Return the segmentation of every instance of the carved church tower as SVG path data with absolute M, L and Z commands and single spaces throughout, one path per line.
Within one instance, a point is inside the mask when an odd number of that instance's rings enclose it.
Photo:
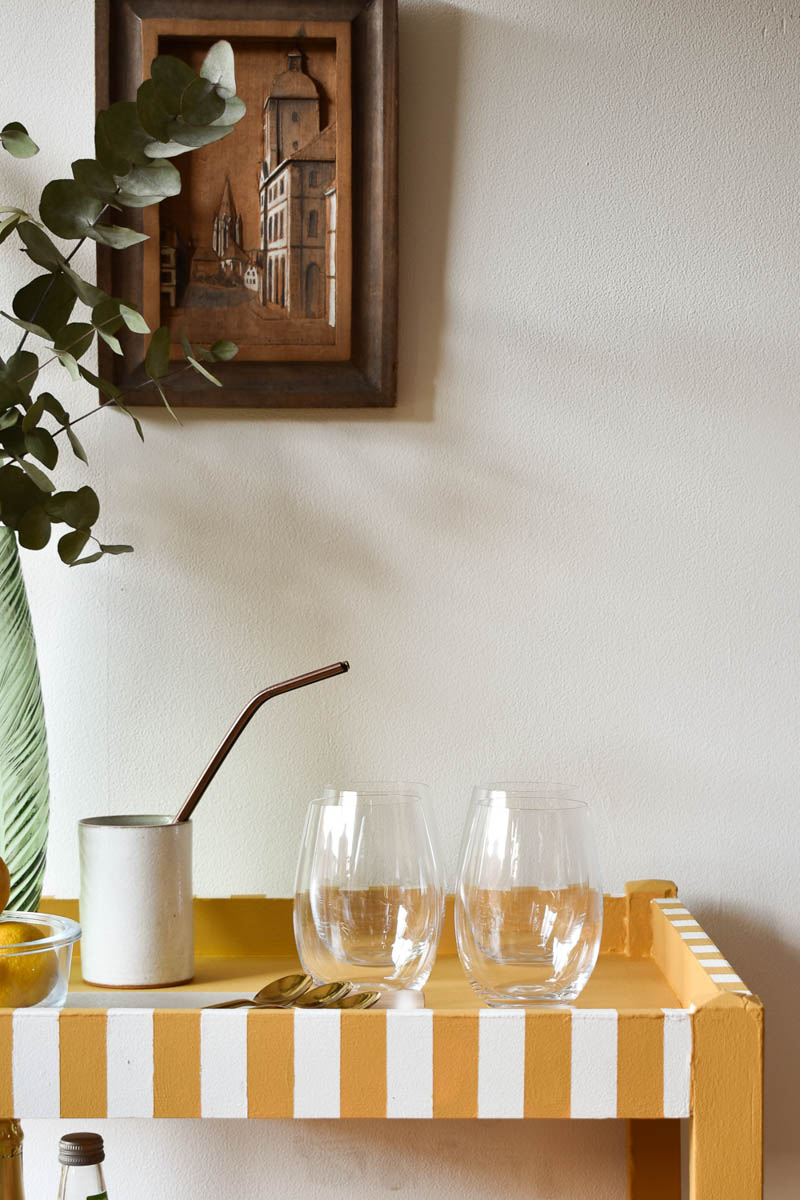
M 212 238 L 213 249 L 221 260 L 228 257 L 229 248 L 233 243 L 241 247 L 242 235 L 242 219 L 235 206 L 233 199 L 230 182 L 227 177 L 220 206 L 214 218 Z
M 288 68 L 274 78 L 264 106 L 265 174 L 269 175 L 275 167 L 307 143 L 320 132 L 320 97 L 316 83 L 303 69 L 302 53 L 295 48 L 288 55 Z

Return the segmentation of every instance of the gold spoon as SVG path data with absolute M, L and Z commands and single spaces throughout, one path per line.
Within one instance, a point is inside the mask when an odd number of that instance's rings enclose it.
M 365 1009 L 372 1007 L 380 998 L 380 993 L 375 991 L 367 991 L 343 996 L 342 998 L 327 1005 L 327 1007 L 346 1010 Z
M 319 985 L 306 992 L 295 1001 L 295 1006 L 299 1008 L 321 1008 L 330 1006 L 339 1001 L 351 991 L 351 985 L 346 982 L 338 982 Z
M 255 994 L 253 1002 L 256 1006 L 273 1007 L 286 1007 L 292 1004 L 310 988 L 313 981 L 312 977 L 306 974 L 291 974 L 273 980 L 262 988 Z

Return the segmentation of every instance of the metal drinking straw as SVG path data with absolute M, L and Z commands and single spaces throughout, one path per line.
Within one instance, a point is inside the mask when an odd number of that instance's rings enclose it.
M 349 663 L 344 660 L 271 686 L 256 694 L 241 712 L 222 741 L 192 790 L 173 820 L 173 824 L 185 822 L 190 818 L 205 791 L 213 779 L 234 744 L 255 713 L 268 699 L 349 671 Z

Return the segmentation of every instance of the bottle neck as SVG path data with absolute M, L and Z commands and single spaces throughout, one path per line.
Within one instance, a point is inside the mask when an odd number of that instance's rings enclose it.
M 24 1200 L 22 1168 L 22 1131 L 18 1121 L 9 1119 L 0 1120 L 0 1200 Z
M 88 1166 L 62 1166 L 62 1169 L 58 1200 L 107 1200 L 102 1168 L 100 1164 Z

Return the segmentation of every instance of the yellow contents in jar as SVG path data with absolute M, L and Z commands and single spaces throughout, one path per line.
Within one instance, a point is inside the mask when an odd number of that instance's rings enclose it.
M 53 989 L 58 977 L 58 956 L 56 951 L 13 953 L 13 947 L 49 936 L 49 929 L 20 922 L 0 920 L 0 1007 L 29 1007 L 43 1001 Z

